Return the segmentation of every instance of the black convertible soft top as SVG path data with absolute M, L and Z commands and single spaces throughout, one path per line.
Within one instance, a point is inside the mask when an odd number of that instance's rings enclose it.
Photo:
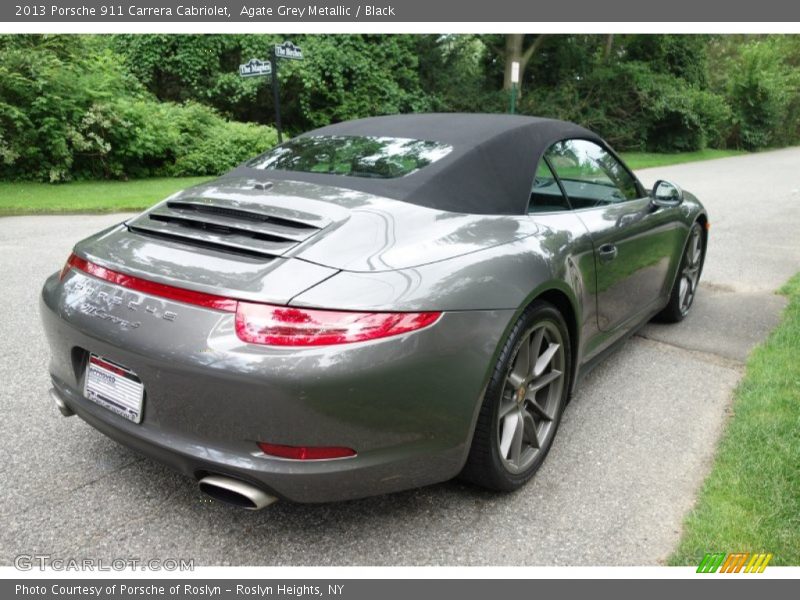
M 557 120 L 515 115 L 442 113 L 383 116 L 343 122 L 307 132 L 301 136 L 370 136 L 408 138 L 439 142 L 450 145 L 454 148 L 447 156 L 411 174 L 399 178 L 377 179 L 332 174 L 277 170 L 259 170 L 241 166 L 234 173 L 266 178 L 296 180 L 351 189 L 446 211 L 479 214 L 524 214 L 527 208 L 536 167 L 541 156 L 550 145 L 565 138 L 578 138 L 602 141 L 596 134 L 575 124 Z

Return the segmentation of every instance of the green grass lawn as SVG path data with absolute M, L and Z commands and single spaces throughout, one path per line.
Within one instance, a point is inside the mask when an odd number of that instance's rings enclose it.
M 125 181 L 74 182 L 63 184 L 55 184 L 20 182 L 0 182 L 0 215 L 116 212 L 141 210 L 181 189 L 206 181 L 209 177 L 188 177 L 184 178 L 159 178 Z
M 74 182 L 63 184 L 53 184 L 22 182 L 0 182 L 0 216 L 32 214 L 85 213 L 136 211 L 146 208 L 179 190 L 209 179 L 202 177 L 183 178 L 160 178 L 125 181 Z M 704 150 L 696 152 L 665 154 L 630 152 L 621 154 L 631 168 L 636 169 L 732 156 L 742 152 L 723 150 Z
M 775 555 L 770 564 L 800 566 L 800 356 L 800 273 L 780 290 L 791 299 L 781 323 L 764 344 L 753 351 L 747 363 L 746 374 L 735 393 L 732 417 L 721 440 L 713 468 L 701 491 L 696 507 L 686 519 L 682 541 L 669 562 L 674 565 L 697 565 L 706 552 L 770 552 Z
M 629 167 L 635 170 L 640 169 L 678 164 L 706 160 L 722 158 L 746 154 L 746 151 L 736 150 L 725 150 L 707 149 L 702 151 L 674 153 L 622 152 L 620 154 Z

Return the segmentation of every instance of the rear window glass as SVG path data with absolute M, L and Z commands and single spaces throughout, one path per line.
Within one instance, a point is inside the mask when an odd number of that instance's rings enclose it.
M 453 147 L 437 142 L 403 138 L 363 136 L 311 136 L 294 138 L 257 157 L 246 163 L 249 167 L 268 170 L 280 170 L 330 174 L 355 177 L 387 179 L 401 177 L 415 172 L 446 156 Z

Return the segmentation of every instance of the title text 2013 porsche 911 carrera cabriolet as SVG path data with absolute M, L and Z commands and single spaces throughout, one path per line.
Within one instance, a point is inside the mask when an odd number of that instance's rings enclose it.
M 494 490 L 515 490 L 532 477 L 550 449 L 568 398 L 579 380 L 614 344 L 652 318 L 679 322 L 692 306 L 704 260 L 709 221 L 701 202 L 675 185 L 661 180 L 648 192 L 603 140 L 584 128 L 565 122 L 521 116 L 426 114 L 370 118 L 324 127 L 285 142 L 215 180 L 174 195 L 145 212 L 78 243 L 62 270 L 45 281 L 40 310 L 51 349 L 52 396 L 64 415 L 76 414 L 105 434 L 197 479 L 202 490 L 217 499 L 255 510 L 280 497 L 299 502 L 333 501 L 391 492 L 461 477 Z

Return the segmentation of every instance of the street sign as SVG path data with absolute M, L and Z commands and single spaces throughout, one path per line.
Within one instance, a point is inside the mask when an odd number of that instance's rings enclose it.
M 274 57 L 295 60 L 303 60 L 303 55 L 302 50 L 291 41 L 285 41 L 281 44 L 274 44 Z
M 241 64 L 239 67 L 240 76 L 245 77 L 250 77 L 267 76 L 272 74 L 272 65 L 270 61 L 264 61 L 254 58 L 253 58 L 245 64 Z
M 302 50 L 292 42 L 287 40 L 280 44 L 274 44 L 270 53 L 270 60 L 264 61 L 253 58 L 248 62 L 239 66 L 239 73 L 241 77 L 248 77 L 271 76 L 273 99 L 275 110 L 275 123 L 279 144 L 283 141 L 281 119 L 278 68 L 279 63 L 277 59 L 304 60 Z

